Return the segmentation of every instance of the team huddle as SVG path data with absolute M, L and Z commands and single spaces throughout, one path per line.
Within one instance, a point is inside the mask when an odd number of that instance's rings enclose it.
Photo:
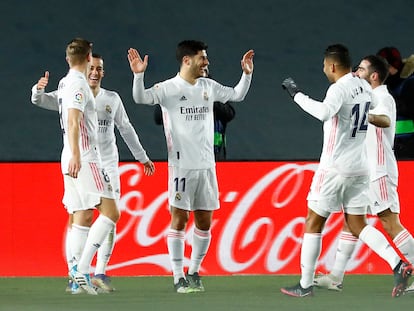
M 399 218 L 400 209 L 397 191 L 398 177 L 397 163 L 393 151 L 396 113 L 394 100 L 383 83 L 388 74 L 388 63 L 381 57 L 374 55 L 365 56 L 354 73 L 348 49 L 340 44 L 328 46 L 324 54 L 324 72 L 331 84 L 322 103 L 314 100 L 302 92 L 292 78 L 284 79 L 282 86 L 299 106 L 324 124 L 323 148 L 318 168 L 314 175 L 308 196 L 308 210 L 301 252 L 301 278 L 298 284 L 280 289 L 282 293 L 295 297 L 312 296 L 314 286 L 341 291 L 346 266 L 359 239 L 387 261 L 394 274 L 393 298 L 414 291 L 414 285 L 408 286 L 414 259 L 414 238 L 401 224 Z M 45 93 L 49 77 L 48 71 L 32 89 L 32 102 L 43 108 L 59 111 L 63 142 L 61 167 L 64 183 L 64 196 L 62 201 L 69 215 L 65 246 L 69 277 L 68 292 L 75 294 L 87 293 L 93 295 L 115 291 L 105 271 L 116 240 L 116 224 L 120 216 L 118 205 L 121 189 L 118 167 L 119 158 L 114 131 L 115 125 L 137 161 L 142 163 L 145 175 L 151 176 L 155 171 L 154 164 L 148 157 L 128 117 L 118 93 L 101 88 L 101 81 L 104 76 L 103 57 L 92 53 L 92 44 L 85 39 L 75 38 L 66 46 L 66 58 L 69 68 L 68 74 L 60 80 L 57 91 Z M 204 75 L 209 65 L 206 43 L 188 39 L 179 43 L 176 50 L 176 57 L 181 67 L 176 76 L 145 90 L 144 73 L 148 64 L 148 55 L 142 57 L 136 49 L 128 49 L 128 59 L 133 76 L 132 97 L 137 104 L 160 105 L 168 152 L 168 202 L 172 219 L 167 236 L 167 244 L 173 276 L 173 288 L 176 293 L 205 292 L 199 271 L 210 244 L 213 212 L 219 208 L 218 186 L 215 166 L 213 106 L 215 102 L 243 102 L 252 81 L 254 50 L 249 50 L 243 55 L 241 61 L 242 76 L 235 87 L 225 86 Z M 329 275 L 315 276 L 315 268 L 322 246 L 322 231 L 330 213 L 343 212 L 345 221 L 339 241 L 335 264 Z M 190 264 L 184 268 L 185 231 L 191 212 L 194 218 Z M 393 244 L 392 248 L 382 232 L 365 222 L 366 213 L 378 215 Z M 96 253 L 97 259 L 94 275 L 90 277 L 91 263 Z M 99 216 L 93 221 L 94 209 L 99 210 Z M 395 248 L 404 255 L 402 259 Z

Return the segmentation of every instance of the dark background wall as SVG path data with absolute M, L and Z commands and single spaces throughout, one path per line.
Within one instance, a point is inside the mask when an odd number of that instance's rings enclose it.
M 225 85 L 234 85 L 241 75 L 240 60 L 243 53 L 251 48 L 255 50 L 255 71 L 251 89 L 245 101 L 236 105 L 237 117 L 228 127 L 228 156 L 234 160 L 249 160 L 318 159 L 321 146 L 321 123 L 300 110 L 281 89 L 280 82 L 287 76 L 294 77 L 303 90 L 314 98 L 322 99 L 329 84 L 322 73 L 322 54 L 325 47 L 333 43 L 343 43 L 350 48 L 355 65 L 359 63 L 360 58 L 387 45 L 397 46 L 405 57 L 414 52 L 412 14 L 414 6 L 413 0 L 376 1 L 356 0 L 281 1 L 277 0 L 216 0 L 202 1 L 176 0 L 128 1 L 118 0 L 89 1 L 85 0 L 59 1 L 40 0 L 32 1 L 1 1 L 0 86 L 2 107 L 0 117 L 0 161 L 58 161 L 60 156 L 61 142 L 57 114 L 33 106 L 30 102 L 30 88 L 47 69 L 51 72 L 49 91 L 55 89 L 59 79 L 68 72 L 64 52 L 67 42 L 78 35 L 94 42 L 94 51 L 104 55 L 106 74 L 102 86 L 119 92 L 130 117 L 138 132 L 142 143 L 153 160 L 165 160 L 166 152 L 163 129 L 153 123 L 153 107 L 134 104 L 131 95 L 132 77 L 126 56 L 128 47 L 135 47 L 143 54 L 149 54 L 149 65 L 145 76 L 146 87 L 176 74 L 178 67 L 174 55 L 177 42 L 189 38 L 207 41 L 211 72 L 215 79 Z M 119 139 L 121 160 L 131 160 L 132 156 L 123 142 Z

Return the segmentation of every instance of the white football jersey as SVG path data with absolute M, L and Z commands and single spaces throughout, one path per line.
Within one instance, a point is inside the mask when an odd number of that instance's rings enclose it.
M 376 127 L 370 123 L 368 127 L 366 146 L 367 145 L 368 158 L 370 163 L 370 175 L 371 181 L 377 180 L 379 178 L 387 175 L 396 186 L 398 183 L 398 169 L 396 160 L 393 149 L 396 123 L 396 106 L 395 101 L 384 84 L 373 89 L 372 98 L 378 105 L 369 113 L 376 115 L 385 115 L 389 117 L 391 122 L 390 127 L 384 128 Z
M 107 169 L 111 167 L 118 168 L 119 156 L 118 149 L 116 143 L 116 136 L 114 132 L 114 125 L 117 127 L 122 137 L 129 148 L 135 159 L 143 163 L 147 162 L 149 159 L 139 140 L 138 136 L 129 119 L 121 99 L 118 93 L 101 88 L 98 94 L 95 98 L 98 118 L 98 144 L 103 166 Z M 32 103 L 42 108 L 58 111 L 58 104 L 57 91 L 45 93 L 44 90 L 37 90 L 37 84 L 32 87 L 32 94 L 31 99 Z
M 300 105 L 312 106 L 321 105 L 319 108 L 323 109 L 325 117 L 323 127 L 324 132 L 322 153 L 320 159 L 319 169 L 323 169 L 328 170 L 333 169 L 344 176 L 360 176 L 369 174 L 369 169 L 365 142 L 368 125 L 368 113 L 371 106 L 371 94 L 372 90 L 368 82 L 355 76 L 350 72 L 339 79 L 328 88 L 325 98 L 322 103 L 311 99 L 305 95 L 299 92 L 295 97 L 295 101 Z
M 194 85 L 181 78 L 179 74 L 172 78 L 154 85 L 151 89 L 144 90 L 143 74 L 135 74 L 133 92 L 135 102 L 145 104 L 160 104 L 163 112 L 163 120 L 168 152 L 168 161 L 170 166 L 188 169 L 202 169 L 215 167 L 214 148 L 214 134 L 213 105 L 215 101 L 224 102 L 230 101 L 234 102 L 243 100 L 248 91 L 251 80 L 251 75 L 243 74 L 241 80 L 235 88 L 223 86 L 215 81 L 207 78 L 199 78 Z
M 149 159 L 139 140 L 138 136 L 129 119 L 121 99 L 118 93 L 101 88 L 95 99 L 97 108 L 98 122 L 98 142 L 102 160 L 103 167 L 118 167 L 119 158 L 119 154 L 116 142 L 116 138 L 114 128 L 116 126 L 125 142 L 129 148 L 135 159 L 143 163 L 147 162 Z
M 71 69 L 65 77 L 60 80 L 57 93 L 59 106 L 60 119 L 63 136 L 63 148 L 61 156 L 61 166 L 63 175 L 68 173 L 68 167 L 72 154 L 68 139 L 68 113 L 69 109 L 77 109 L 83 112 L 83 116 L 80 123 L 79 136 L 79 147 L 81 154 L 81 162 L 89 162 L 100 163 L 100 158 L 97 145 L 97 118 L 95 100 L 83 73 Z

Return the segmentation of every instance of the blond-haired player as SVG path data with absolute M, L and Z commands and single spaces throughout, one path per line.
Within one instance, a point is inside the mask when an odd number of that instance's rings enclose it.
M 118 93 L 102 88 L 101 83 L 105 74 L 103 57 L 99 54 L 93 53 L 91 62 L 87 72 L 87 79 L 96 101 L 99 128 L 98 129 L 98 142 L 103 166 L 110 177 L 117 201 L 120 199 L 120 179 L 118 167 L 119 163 L 119 157 L 114 130 L 116 126 L 135 159 L 143 164 L 145 175 L 152 175 L 155 169 L 154 165 L 147 155 L 141 144 L 138 136 L 129 119 L 121 99 Z M 69 214 L 69 223 L 65 242 L 66 255 L 69 271 L 72 267 L 73 258 L 79 258 L 91 224 L 93 215 L 93 209 L 90 209 L 84 226 L 80 227 L 76 225 L 72 226 L 73 218 L 73 214 Z M 115 227 L 98 250 L 95 272 L 91 283 L 103 292 L 110 292 L 114 290 L 106 273 L 106 268 L 113 250 L 116 237 Z M 49 72 L 45 72 L 45 75 L 39 79 L 38 83 L 33 86 L 31 99 L 33 104 L 46 109 L 58 111 L 58 106 L 57 91 L 44 93 L 49 81 Z M 74 253 L 71 249 L 71 244 L 74 244 Z M 70 243 L 73 237 L 74 241 Z
M 92 258 L 107 236 L 114 228 L 120 214 L 116 204 L 113 189 L 108 176 L 102 166 L 97 137 L 98 122 L 94 97 L 86 79 L 87 68 L 91 60 L 92 44 L 87 40 L 80 38 L 75 38 L 69 42 L 66 48 L 66 59 L 69 66 L 69 73 L 60 80 L 57 92 L 61 125 L 63 137 L 63 147 L 61 157 L 61 167 L 64 180 L 64 193 L 63 202 L 69 213 L 73 213 L 73 225 L 82 225 L 85 219 L 83 214 L 88 212 L 92 207 L 96 207 L 100 214 L 91 226 L 80 257 L 71 269 L 70 274 L 73 280 L 84 290 L 89 294 L 97 294 L 91 283 L 89 274 Z

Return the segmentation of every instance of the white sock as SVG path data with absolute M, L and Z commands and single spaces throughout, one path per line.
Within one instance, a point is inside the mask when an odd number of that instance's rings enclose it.
M 205 231 L 201 230 L 195 227 L 194 228 L 192 242 L 192 249 L 190 266 L 188 272 L 190 274 L 194 274 L 195 272 L 199 272 L 200 267 L 209 247 L 211 239 L 211 230 Z
M 409 230 L 404 229 L 395 237 L 393 241 L 402 254 L 403 254 L 410 263 L 414 263 L 414 241 L 413 236 L 407 231 Z
M 64 249 L 65 247 L 65 254 L 66 262 L 68 267 L 68 271 L 70 271 L 73 265 L 73 257 L 71 249 L 70 242 L 71 236 L 70 238 L 71 232 L 71 227 L 68 226 L 66 231 L 65 242 Z
M 72 227 L 70 235 L 70 246 L 72 257 L 72 265 L 76 265 L 79 261 L 81 257 L 90 229 L 89 227 L 81 226 L 76 224 L 72 224 Z
M 90 268 L 93 257 L 98 249 L 104 241 L 107 236 L 111 230 L 115 227 L 115 223 L 109 218 L 103 215 L 99 215 L 91 227 L 89 233 L 83 252 L 78 264 L 78 271 L 84 274 L 90 273 Z
M 106 269 L 113 250 L 116 238 L 116 227 L 114 227 L 110 232 L 97 252 L 97 258 L 95 271 L 95 275 L 102 274 L 106 274 Z
M 336 253 L 335 262 L 330 274 L 335 277 L 339 281 L 343 281 L 344 276 L 347 264 L 353 253 L 356 246 L 359 240 L 349 232 L 342 231 L 340 236 Z
M 320 233 L 305 233 L 303 237 L 300 260 L 301 264 L 301 278 L 300 283 L 303 288 L 307 288 L 313 285 L 314 275 L 318 258 L 320 254 L 322 243 L 322 238 Z
M 173 275 L 174 277 L 174 283 L 176 284 L 181 277 L 184 277 L 184 249 L 185 245 L 184 244 L 184 240 L 185 232 L 172 229 L 169 230 L 167 237 L 167 243 Z
M 382 258 L 390 265 L 391 269 L 395 268 L 401 259 L 393 248 L 388 242 L 384 235 L 378 230 L 370 225 L 366 225 L 361 232 L 358 238 L 365 243 L 370 248 Z

